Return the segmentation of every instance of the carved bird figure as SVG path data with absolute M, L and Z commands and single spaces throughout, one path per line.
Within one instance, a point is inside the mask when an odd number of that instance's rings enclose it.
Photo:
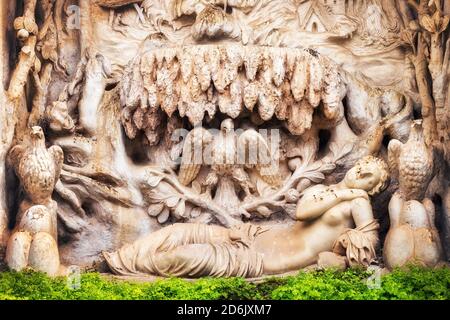
M 59 178 L 63 162 L 63 150 L 58 146 L 53 146 L 47 149 L 45 143 L 45 139 L 43 131 L 41 127 L 36 126 L 31 128 L 30 133 L 30 146 L 18 145 L 12 148 L 9 154 L 9 159 L 14 168 L 24 190 L 29 200 L 34 204 L 46 204 L 50 200 L 55 186 Z
M 188 135 L 184 144 L 182 158 L 178 177 L 181 184 L 188 185 L 197 178 L 202 166 L 210 166 L 210 171 L 204 184 L 210 193 L 217 185 L 215 200 L 219 200 L 224 206 L 229 207 L 232 202 L 238 201 L 235 192 L 234 183 L 239 184 L 246 196 L 250 196 L 255 188 L 246 170 L 255 169 L 263 181 L 273 186 L 278 186 L 280 179 L 277 168 L 273 164 L 273 159 L 267 142 L 264 137 L 253 129 L 248 129 L 239 135 L 234 130 L 234 122 L 230 119 L 226 119 L 221 124 L 219 133 L 214 135 L 203 128 L 193 129 Z
M 434 158 L 433 149 L 426 145 L 422 125 L 422 120 L 416 120 L 412 122 L 409 138 L 405 144 L 395 139 L 391 140 L 388 146 L 388 160 L 391 172 L 399 179 L 399 190 L 406 201 L 411 200 L 416 200 L 421 201 L 424 197 L 429 184 L 434 175 L 434 170 L 433 160 Z

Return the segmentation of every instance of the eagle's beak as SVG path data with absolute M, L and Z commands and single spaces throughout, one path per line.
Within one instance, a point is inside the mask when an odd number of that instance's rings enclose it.
M 42 128 L 38 126 L 34 126 L 36 127 L 32 127 L 31 132 L 31 136 L 37 138 L 43 138 L 44 135 L 43 134 Z
M 418 119 L 413 121 L 413 125 L 421 126 L 423 122 L 423 120 L 422 119 Z
M 422 127 L 422 125 L 423 121 L 421 120 L 414 120 L 412 123 L 411 127 L 414 129 L 421 129 Z

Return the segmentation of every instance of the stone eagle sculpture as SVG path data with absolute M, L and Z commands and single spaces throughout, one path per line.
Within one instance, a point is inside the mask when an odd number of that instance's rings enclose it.
M 404 144 L 397 140 L 391 140 L 388 146 L 388 158 L 391 171 L 399 179 L 399 191 L 394 194 L 389 203 L 390 229 L 386 237 L 383 250 L 384 262 L 389 269 L 403 266 L 409 263 L 417 263 L 429 267 L 435 267 L 442 259 L 442 247 L 435 223 L 435 206 L 429 198 L 424 199 L 428 186 L 434 175 L 434 149 L 426 144 L 422 126 L 422 120 L 416 120 L 412 122 L 409 140 Z
M 388 159 L 391 172 L 399 179 L 399 190 L 406 200 L 416 200 L 421 201 L 424 197 L 429 184 L 434 175 L 433 166 L 434 153 L 432 149 L 428 147 L 425 143 L 421 120 L 415 120 L 412 124 L 409 139 L 405 144 L 395 139 L 391 140 L 388 146 Z
M 11 269 L 19 271 L 27 267 L 44 272 L 52 276 L 56 275 L 64 269 L 60 264 L 57 236 L 57 203 L 52 200 L 52 194 L 61 172 L 64 157 L 62 148 L 58 146 L 46 147 L 44 133 L 41 127 L 35 126 L 30 129 L 29 136 L 29 144 L 20 144 L 12 148 L 9 154 L 9 160 L 16 172 L 26 196 L 17 217 L 16 225 L 8 242 L 5 260 Z
M 206 179 L 206 184 L 209 190 L 215 187 L 222 178 L 227 178 L 240 185 L 246 196 L 250 196 L 254 186 L 248 174 L 244 169 L 256 169 L 262 180 L 272 186 L 278 186 L 280 179 L 276 166 L 273 166 L 274 162 L 268 144 L 262 135 L 252 129 L 248 129 L 239 135 L 234 132 L 234 124 L 231 119 L 227 119 L 221 122 L 219 134 L 214 136 L 205 129 L 200 127 L 194 129 L 188 134 L 184 145 L 180 169 L 178 177 L 180 182 L 185 185 L 189 185 L 198 175 L 203 165 L 210 165 L 211 170 Z
M 30 146 L 18 145 L 12 148 L 9 154 L 9 159 L 14 168 L 24 190 L 29 200 L 34 204 L 47 204 L 51 198 L 55 186 L 59 178 L 63 162 L 63 150 L 58 146 L 53 146 L 47 149 L 45 143 L 44 133 L 41 127 L 36 126 L 31 128 L 30 133 Z

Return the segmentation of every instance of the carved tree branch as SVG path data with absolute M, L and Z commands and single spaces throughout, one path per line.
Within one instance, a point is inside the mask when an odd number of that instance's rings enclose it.
M 417 47 L 412 50 L 416 53 L 412 61 L 415 68 L 416 80 L 422 104 L 422 111 L 423 123 L 426 141 L 430 145 L 434 143 L 438 149 L 442 149 L 442 145 L 438 141 L 438 122 L 436 113 L 444 103 L 445 99 L 439 96 L 441 89 L 441 84 L 438 78 L 441 71 L 444 55 L 441 43 L 442 37 L 439 30 L 432 30 L 432 23 L 426 23 L 430 18 L 430 2 L 425 0 L 416 1 L 412 0 L 407 0 L 407 4 L 415 13 L 422 26 L 417 38 Z M 412 16 L 408 12 L 404 5 L 404 0 L 400 5 L 401 13 L 404 20 L 409 20 Z M 431 44 L 429 49 L 425 39 L 429 33 L 431 37 Z M 430 50 L 430 62 L 427 58 L 427 50 Z M 424 21 L 430 30 L 426 30 L 423 25 Z
M 297 168 L 294 172 L 287 180 L 282 187 L 278 190 L 272 195 L 258 198 L 251 202 L 246 203 L 241 207 L 243 211 L 248 212 L 253 212 L 257 210 L 261 206 L 277 207 L 281 209 L 281 208 L 286 201 L 282 200 L 290 189 L 295 188 L 298 183 L 303 179 L 308 179 L 307 172 L 316 172 L 329 171 L 330 167 L 329 163 L 320 164 L 319 169 L 317 166 L 317 162 L 311 164 L 305 164 Z
M 196 194 L 189 188 L 181 184 L 178 179 L 177 175 L 173 174 L 168 174 L 156 169 L 148 169 L 147 171 L 148 173 L 162 177 L 163 180 L 168 183 L 173 187 L 181 194 L 183 199 L 193 204 L 206 210 L 215 216 L 223 226 L 228 227 L 242 223 L 242 222 L 231 217 L 227 211 L 221 207 L 216 205 L 209 199 L 203 195 Z
M 34 64 L 35 54 L 35 48 L 37 40 L 37 35 L 31 35 L 26 39 L 21 51 L 16 68 L 13 73 L 8 90 L 8 97 L 13 101 L 15 101 L 23 95 L 23 91 L 30 71 Z M 25 0 L 24 7 L 24 12 L 23 19 L 25 27 L 29 25 L 35 25 L 35 13 L 37 0 Z
M 53 67 L 51 63 L 47 63 L 44 67 L 40 75 L 36 72 L 33 73 L 33 77 L 36 91 L 33 99 L 32 106 L 32 110 L 28 120 L 28 126 L 31 127 L 39 124 L 43 119 L 45 111 L 46 96 L 51 79 Z
M 34 64 L 35 54 L 36 36 L 30 36 L 25 43 L 21 50 L 19 57 L 19 61 L 16 68 L 13 73 L 10 84 L 8 90 L 8 96 L 10 100 L 15 101 L 23 97 L 24 88 L 28 80 L 28 76 L 32 67 Z
M 7 153 L 12 143 L 14 134 L 13 107 L 7 97 L 2 84 L 0 87 L 0 122 L 2 125 L 2 129 L 0 132 L 0 248 L 5 245 L 8 237 L 8 211 L 6 193 L 6 161 Z
M 126 189 L 124 188 L 113 188 L 106 184 L 101 183 L 93 179 L 80 174 L 69 172 L 65 170 L 61 170 L 61 182 L 68 184 L 72 184 L 82 185 L 86 191 L 86 193 L 91 195 L 94 198 L 99 198 L 104 199 L 123 206 L 129 208 L 137 206 L 137 204 L 133 202 Z
M 436 79 L 433 82 L 433 94 L 436 105 L 436 116 L 438 124 L 438 132 L 440 141 L 443 145 L 443 149 L 446 161 L 450 164 L 450 135 L 449 137 L 450 123 L 449 111 L 450 105 L 450 90 L 448 89 L 450 77 L 450 37 L 445 44 L 445 52 L 440 72 Z
M 323 172 L 328 172 L 335 167 L 333 164 L 324 162 L 320 161 L 310 163 L 307 161 L 296 169 L 292 175 L 286 180 L 282 187 L 272 194 L 259 197 L 249 202 L 247 202 L 238 208 L 240 214 L 248 218 L 255 214 L 261 217 L 268 218 L 270 215 L 278 210 L 281 210 L 286 203 L 285 197 L 289 190 L 295 188 L 301 180 L 312 180 L 311 173 L 317 179 L 317 174 L 324 178 Z M 241 223 L 241 222 L 231 217 L 229 212 L 220 206 L 216 205 L 212 200 L 204 195 L 200 195 L 194 192 L 189 188 L 180 183 L 176 174 L 172 172 L 166 173 L 156 169 L 147 169 L 147 174 L 161 177 L 166 182 L 170 184 L 179 193 L 181 198 L 193 204 L 206 210 L 214 215 L 224 226 L 229 227 L 233 225 Z M 264 207 L 271 208 L 270 212 L 266 214 L 259 212 L 260 207 Z
M 426 55 L 427 46 L 423 35 L 419 34 L 417 54 L 413 61 L 415 67 L 416 79 L 422 103 L 422 110 L 423 124 L 426 142 L 428 145 L 432 145 L 437 139 L 436 117 L 435 110 L 435 103 L 431 94 L 431 89 L 429 83 L 430 77 Z

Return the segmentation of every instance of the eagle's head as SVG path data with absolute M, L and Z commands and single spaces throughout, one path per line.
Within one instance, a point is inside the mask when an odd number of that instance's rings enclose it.
M 221 131 L 225 133 L 228 133 L 234 130 L 234 124 L 232 119 L 227 119 L 223 121 L 222 120 L 221 127 Z
M 416 120 L 412 121 L 411 125 L 410 140 L 418 141 L 422 139 L 423 137 L 423 129 L 422 125 L 423 121 L 420 119 L 418 120 Z
M 423 121 L 422 119 L 420 119 L 412 121 L 411 126 L 412 129 L 416 130 L 420 130 L 422 129 L 422 125 Z
M 31 139 L 33 143 L 40 142 L 44 142 L 44 133 L 41 127 L 37 126 L 35 126 L 31 128 L 30 135 Z

